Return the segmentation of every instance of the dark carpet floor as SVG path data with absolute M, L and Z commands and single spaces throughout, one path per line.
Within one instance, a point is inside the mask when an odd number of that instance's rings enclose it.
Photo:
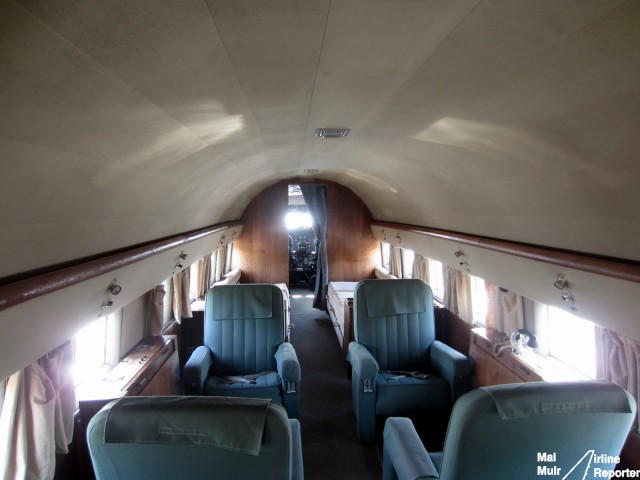
M 302 379 L 300 394 L 300 416 L 305 480 L 382 479 L 381 461 L 376 447 L 360 445 L 357 439 L 354 414 L 352 409 L 351 384 L 346 375 L 345 360 L 329 317 L 325 312 L 312 308 L 311 291 L 303 289 L 292 289 L 291 294 L 291 322 L 294 326 L 291 332 L 291 342 L 294 346 L 301 365 Z

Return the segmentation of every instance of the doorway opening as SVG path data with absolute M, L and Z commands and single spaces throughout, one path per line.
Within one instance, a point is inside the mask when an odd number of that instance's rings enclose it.
M 307 210 L 302 193 L 299 185 L 288 185 L 288 210 L 285 219 L 288 231 L 289 273 L 289 288 L 293 290 L 303 288 L 314 290 L 315 286 L 317 267 L 317 261 L 318 241 L 312 228 L 312 219 Z

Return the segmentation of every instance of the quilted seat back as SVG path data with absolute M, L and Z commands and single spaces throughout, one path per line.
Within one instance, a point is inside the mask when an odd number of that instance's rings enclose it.
M 356 285 L 354 292 L 354 326 L 355 340 L 366 347 L 375 358 L 382 370 L 414 370 L 429 371 L 429 350 L 435 339 L 435 328 L 432 293 L 431 288 L 421 280 L 416 279 L 363 280 Z
M 274 355 L 279 346 L 285 339 L 285 316 L 282 291 L 277 287 L 270 284 L 239 284 L 217 286 L 208 290 L 205 301 L 205 315 L 204 344 L 211 350 L 213 357 L 213 369 L 211 373 L 215 375 L 243 375 L 276 370 L 276 363 Z

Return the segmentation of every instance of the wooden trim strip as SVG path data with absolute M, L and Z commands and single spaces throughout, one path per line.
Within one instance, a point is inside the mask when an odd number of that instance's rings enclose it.
M 217 233 L 226 229 L 237 227 L 243 224 L 239 221 L 214 225 L 203 229 L 147 244 L 90 261 L 40 274 L 9 284 L 0 287 L 0 311 L 4 310 L 33 299 L 62 289 L 141 261 L 153 256 Z
M 621 259 L 604 258 L 576 252 L 566 251 L 490 238 L 437 229 L 382 221 L 373 221 L 371 226 L 409 232 L 450 241 L 542 262 L 637 283 L 640 283 L 640 263 Z

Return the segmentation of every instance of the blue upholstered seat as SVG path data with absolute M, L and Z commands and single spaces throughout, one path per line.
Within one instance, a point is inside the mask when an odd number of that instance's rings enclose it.
M 303 469 L 299 422 L 295 419 L 289 419 L 283 407 L 268 399 L 254 399 L 223 397 L 125 397 L 106 406 L 90 421 L 87 431 L 87 440 L 97 480 L 136 480 L 172 478 L 179 479 L 246 479 L 251 478 L 288 480 L 303 478 Z
M 300 366 L 293 346 L 285 340 L 285 316 L 282 290 L 270 284 L 239 284 L 215 286 L 208 291 L 205 299 L 204 344 L 196 349 L 185 365 L 184 374 L 186 394 L 217 396 L 232 396 L 258 398 L 269 398 L 283 405 L 291 418 L 298 418 L 299 411 Z
M 453 403 L 463 391 L 468 370 L 468 358 L 435 339 L 435 329 L 432 294 L 430 287 L 420 280 L 395 280 L 365 280 L 357 284 L 354 291 L 354 327 L 355 341 L 350 344 L 347 359 L 352 365 L 352 389 L 354 409 L 356 415 L 358 436 L 361 443 L 370 444 L 375 441 L 376 415 L 404 415 L 428 411 L 448 413 Z
M 508 479 L 529 480 L 544 478 L 609 478 L 601 474 L 615 468 L 615 457 L 619 455 L 634 419 L 636 404 L 631 395 L 618 386 L 607 382 L 591 381 L 585 382 L 550 383 L 538 382 L 492 386 L 478 389 L 465 394 L 457 401 L 452 412 L 443 451 L 433 454 L 427 453 L 410 420 L 402 417 L 391 417 L 386 421 L 384 430 L 383 467 L 384 480 L 436 478 L 443 480 L 504 480 Z

